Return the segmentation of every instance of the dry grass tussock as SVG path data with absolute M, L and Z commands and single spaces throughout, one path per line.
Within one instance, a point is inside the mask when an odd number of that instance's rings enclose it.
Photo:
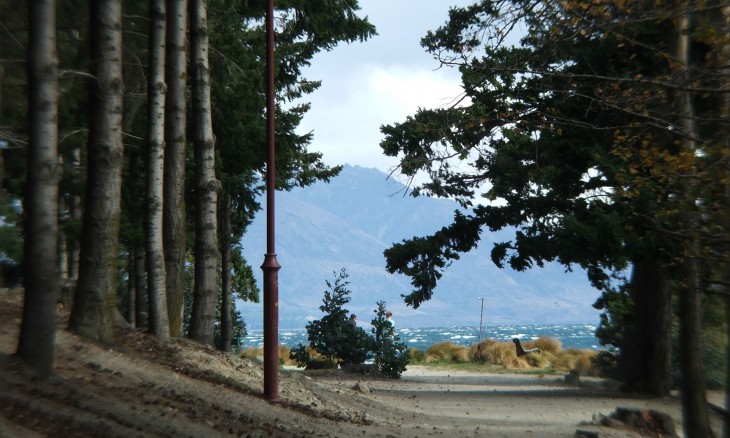
M 502 366 L 507 369 L 521 370 L 538 369 L 552 370 L 564 372 L 574 370 L 585 376 L 599 377 L 599 372 L 593 365 L 593 359 L 597 353 L 591 350 L 571 349 L 562 349 L 560 341 L 550 338 L 539 338 L 521 343 L 525 349 L 539 348 L 541 353 L 532 353 L 527 356 L 517 357 L 515 347 L 512 342 L 501 342 L 491 339 L 486 339 L 470 346 L 457 345 L 449 341 L 434 344 L 424 351 L 413 348 L 409 349 L 409 355 L 411 362 L 437 363 L 477 363 Z M 279 360 L 282 365 L 297 365 L 294 361 L 288 358 L 291 348 L 282 344 L 279 348 Z M 248 348 L 241 351 L 241 357 L 250 359 L 263 358 L 263 348 Z M 307 348 L 312 358 L 316 360 L 324 360 L 324 358 L 311 348 Z
M 593 365 L 593 359 L 597 353 L 591 350 L 569 349 L 563 350 L 559 341 L 551 338 L 539 338 L 535 340 L 526 341 L 522 344 L 525 349 L 539 348 L 540 352 L 517 357 L 515 347 L 512 342 L 499 342 L 492 339 L 487 339 L 467 347 L 454 344 L 449 341 L 435 344 L 427 349 L 425 353 L 416 349 L 410 349 L 410 356 L 413 361 L 448 363 L 462 363 L 469 362 L 496 365 L 511 369 L 521 370 L 536 369 L 552 370 L 561 372 L 574 370 L 585 376 L 598 376 L 598 371 Z
M 278 348 L 278 355 L 280 364 L 285 365 L 295 365 L 295 361 L 289 358 L 289 355 L 291 351 L 290 347 L 286 345 L 280 345 Z M 262 348 L 249 347 L 245 349 L 241 350 L 240 355 L 243 358 L 253 359 L 262 358 L 264 354 Z M 312 351 L 310 354 L 317 355 L 317 353 Z
M 469 350 L 464 346 L 457 345 L 449 341 L 438 343 L 433 345 L 426 350 L 426 362 L 452 362 L 461 363 L 470 362 Z

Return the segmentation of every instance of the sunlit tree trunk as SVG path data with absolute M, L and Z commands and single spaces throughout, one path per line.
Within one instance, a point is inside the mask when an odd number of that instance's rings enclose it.
M 163 193 L 163 178 L 165 143 L 164 138 L 165 106 L 165 35 L 166 31 L 165 0 L 150 0 L 149 64 L 148 83 L 148 151 L 147 168 L 145 240 L 146 244 L 148 289 L 150 310 L 149 321 L 150 332 L 159 339 L 167 342 L 170 338 L 170 332 L 166 294 L 166 283 L 162 229 Z
M 217 298 L 217 195 L 221 183 L 215 178 L 215 141 L 212 129 L 212 119 L 210 101 L 210 80 L 208 46 L 207 4 L 205 0 L 192 0 L 190 4 L 192 81 L 193 135 L 196 168 L 195 177 L 196 217 L 195 256 L 195 283 L 189 337 L 205 344 L 214 345 L 214 329 L 215 309 Z
M 167 20 L 166 69 L 166 80 L 167 84 L 165 134 L 166 145 L 164 171 L 163 231 L 165 258 L 166 282 L 170 329 L 171 336 L 182 337 L 184 306 L 184 296 L 186 237 L 185 172 L 186 148 L 186 98 L 187 76 L 186 65 L 187 55 L 186 51 L 187 17 L 187 0 L 168 0 Z
M 56 321 L 56 303 L 60 294 L 60 282 L 57 247 L 58 231 L 58 194 L 61 168 L 58 164 L 58 64 L 56 46 L 55 0 L 38 0 L 29 4 L 28 82 L 29 86 L 29 135 L 26 192 L 23 205 L 25 220 L 24 272 L 25 297 L 17 355 L 23 359 L 45 377 L 51 374 L 53 367 Z
M 123 158 L 122 121 L 123 84 L 122 75 L 122 0 L 96 0 L 91 3 L 91 73 L 93 77 L 90 94 L 87 184 L 80 255 L 79 278 L 70 320 L 69 329 L 85 337 L 107 343 L 114 341 L 112 330 L 116 315 L 116 289 L 119 237 L 122 163 Z

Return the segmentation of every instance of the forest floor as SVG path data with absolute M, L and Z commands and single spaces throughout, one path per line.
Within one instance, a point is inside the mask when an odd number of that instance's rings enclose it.
M 565 437 L 578 436 L 619 437 L 662 436 L 648 429 L 639 430 L 619 421 L 593 421 L 602 415 L 609 416 L 619 407 L 631 408 L 645 415 L 652 410 L 670 415 L 681 437 L 680 402 L 677 397 L 650 398 L 618 392 L 613 381 L 581 377 L 579 384 L 569 384 L 559 375 L 478 373 L 411 365 L 398 381 L 333 370 L 309 371 L 282 369 L 279 374 L 279 402 L 272 403 L 263 398 L 263 370 L 258 361 L 215 351 L 183 338 L 164 345 L 150 335 L 133 330 L 118 330 L 115 346 L 103 346 L 78 337 L 65 329 L 68 315 L 61 311 L 57 334 L 54 373 L 49 379 L 39 379 L 13 354 L 18 347 L 22 294 L 0 289 L 0 437 L 102 437 L 107 438 L 156 437 L 422 437 Z M 720 436 L 720 416 L 712 412 L 713 427 Z M 721 403 L 722 393 L 709 393 L 708 397 Z

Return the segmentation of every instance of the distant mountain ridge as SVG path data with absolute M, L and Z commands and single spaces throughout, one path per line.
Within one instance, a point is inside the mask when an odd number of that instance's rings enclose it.
M 405 196 L 405 187 L 378 170 L 346 165 L 340 175 L 329 182 L 276 194 L 276 241 L 277 259 L 282 267 L 279 273 L 279 328 L 303 328 L 308 320 L 321 318 L 320 309 L 326 280 L 334 281 L 334 273 L 345 267 L 349 275 L 351 300 L 346 307 L 365 325 L 374 317 L 375 302 L 383 300 L 394 313 L 398 325 L 405 327 L 424 327 L 480 324 L 481 298 L 484 298 L 483 324 L 598 323 L 598 312 L 591 307 L 599 293 L 589 285 L 583 270 L 566 273 L 565 268 L 556 264 L 523 272 L 496 268 L 489 257 L 494 236 L 484 233 L 479 247 L 456 261 L 446 270 L 435 291 L 433 299 L 416 309 L 405 306 L 401 295 L 411 292 L 410 278 L 400 275 L 386 273 L 383 251 L 396 242 L 415 236 L 427 235 L 450 223 L 458 205 L 451 200 Z M 261 210 L 242 241 L 245 256 L 254 269 L 263 292 L 260 266 L 266 251 L 266 213 Z M 250 329 L 262 328 L 262 305 L 238 301 L 237 305 Z

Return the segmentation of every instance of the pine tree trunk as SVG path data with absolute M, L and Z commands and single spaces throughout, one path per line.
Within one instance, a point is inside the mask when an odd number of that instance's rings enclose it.
M 165 0 L 150 0 L 149 68 L 148 79 L 148 139 L 146 218 L 145 228 L 148 281 L 148 289 L 150 309 L 149 324 L 150 332 L 162 341 L 168 341 L 170 337 L 168 314 L 162 227 L 164 154 L 165 150 L 164 135 L 165 109 L 165 35 L 166 31 Z
M 79 261 L 79 236 L 73 235 L 69 239 L 67 235 L 68 261 L 68 278 L 74 281 L 78 279 Z M 78 183 L 81 178 L 81 148 L 74 145 L 71 155 L 71 167 L 72 179 Z M 70 219 L 81 224 L 82 218 L 81 197 L 77 194 L 73 194 L 71 198 L 70 213 L 69 212 Z
M 664 269 L 654 260 L 633 260 L 630 292 L 634 305 L 633 319 L 630 325 L 626 328 L 621 359 L 622 389 L 626 391 L 647 393 L 659 396 L 669 396 L 673 380 L 671 361 L 671 292 Z
M 135 313 L 136 327 L 145 331 L 149 326 L 149 306 L 147 289 L 146 270 L 146 257 L 144 249 L 136 245 L 133 250 L 134 258 L 134 264 L 135 276 L 134 274 L 136 296 L 135 303 Z
M 98 0 L 91 3 L 91 73 L 94 78 L 91 84 L 87 182 L 80 254 L 79 279 L 71 315 L 69 328 L 82 336 L 106 343 L 113 342 L 112 330 L 116 314 L 116 288 L 119 239 L 122 162 L 123 158 L 122 121 L 123 84 L 122 75 L 122 0 Z
M 66 234 L 60 231 L 61 226 L 59 224 L 59 230 L 57 240 L 58 263 L 59 267 L 59 275 L 61 280 L 65 283 L 69 276 L 68 277 L 69 272 L 67 240 Z M 58 201 L 57 210 L 59 218 L 66 215 L 66 209 L 64 200 L 62 196 L 58 196 Z M 62 155 L 59 155 L 59 165 L 63 166 L 63 162 Z
M 190 4 L 191 30 L 192 94 L 193 139 L 196 166 L 195 177 L 196 218 L 195 255 L 195 283 L 189 337 L 210 346 L 214 345 L 215 306 L 217 299 L 217 195 L 220 185 L 215 176 L 215 141 L 212 129 L 212 119 L 210 101 L 210 82 L 208 49 L 207 5 L 205 0 L 192 0 Z
M 127 270 L 127 291 L 128 297 L 127 301 L 126 318 L 131 328 L 136 328 L 136 275 L 135 268 L 134 251 L 131 246 L 128 251 Z
M 166 106 L 165 137 L 166 144 L 164 178 L 163 224 L 166 277 L 166 285 L 171 336 L 177 337 L 182 336 L 183 329 L 186 238 L 185 173 L 186 147 L 186 101 L 187 73 L 186 66 L 187 0 L 168 0 L 167 24 L 166 65 L 166 80 L 168 87 Z
M 684 215 L 687 243 L 684 253 L 682 283 L 679 288 L 680 300 L 679 316 L 680 322 L 680 345 L 681 393 L 683 413 L 683 428 L 686 436 L 700 438 L 713 436 L 709 421 L 702 350 L 701 331 L 701 279 L 699 258 L 700 254 L 698 234 L 700 222 L 696 208 L 694 175 L 689 175 L 682 186 L 682 195 L 685 202 Z M 696 151 L 696 140 L 699 134 L 695 125 L 695 114 L 690 93 L 684 88 L 689 82 L 688 66 L 690 62 L 690 15 L 691 5 L 686 2 L 678 2 L 675 20 L 676 34 L 676 66 L 677 89 L 675 101 L 678 124 L 681 128 L 678 139 L 683 152 L 693 155 Z
M 702 353 L 701 331 L 701 297 L 699 263 L 697 257 L 689 255 L 685 263 L 684 281 L 688 283 L 680 287 L 680 309 L 679 313 L 680 325 L 680 343 L 681 395 L 683 411 L 683 425 L 686 436 L 697 437 L 712 437 L 713 433 L 710 427 Z
M 725 334 L 727 340 L 725 352 L 725 395 L 724 400 L 726 413 L 730 404 L 730 391 L 727 390 L 730 386 L 730 296 L 726 288 L 724 301 L 725 311 Z M 723 415 L 723 421 L 722 436 L 725 438 L 730 438 L 730 415 Z M 726 272 L 725 277 L 726 281 L 730 280 L 730 273 Z
M 29 5 L 28 81 L 29 85 L 29 135 L 26 192 L 23 205 L 25 217 L 24 275 L 25 297 L 17 355 L 24 360 L 45 377 L 51 374 L 53 366 L 56 324 L 56 303 L 60 295 L 57 243 L 58 235 L 58 195 L 61 168 L 58 164 L 58 64 L 56 46 L 55 0 L 38 0 Z
M 227 192 L 223 197 L 221 208 L 221 231 L 220 235 L 221 257 L 221 292 L 222 296 L 221 301 L 220 317 L 221 331 L 221 351 L 231 351 L 232 343 L 232 324 L 231 269 L 230 263 L 231 257 L 231 247 L 230 236 L 232 235 L 231 224 L 231 196 Z
M 725 284 L 724 288 L 725 326 L 726 343 L 725 354 L 725 389 L 730 388 L 730 286 L 730 263 L 726 261 L 720 266 L 724 266 L 722 278 Z M 730 41 L 725 37 L 719 54 L 721 69 L 721 86 L 726 90 L 730 89 Z M 722 135 L 724 142 L 723 146 L 730 151 L 730 104 L 730 94 L 726 93 L 721 97 L 720 119 L 724 121 Z M 720 8 L 720 13 L 716 15 L 717 27 L 726 30 L 726 37 L 730 26 L 730 7 Z M 730 203 L 730 176 L 726 167 L 725 173 L 724 196 L 725 214 L 729 213 L 727 207 Z M 722 437 L 730 438 L 730 415 L 724 415 L 723 422 Z M 725 390 L 725 400 L 726 412 L 730 407 L 730 391 Z M 726 244 L 721 247 L 726 258 L 730 252 L 730 247 Z

